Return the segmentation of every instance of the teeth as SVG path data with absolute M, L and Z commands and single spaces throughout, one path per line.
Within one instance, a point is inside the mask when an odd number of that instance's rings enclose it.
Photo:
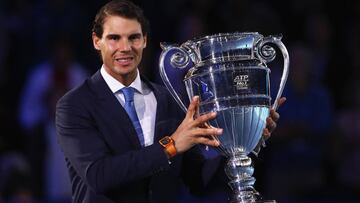
M 128 61 L 132 59 L 128 58 L 126 59 L 115 59 L 118 61 Z
M 131 58 L 122 58 L 118 59 L 115 60 L 119 61 L 127 61 L 133 59 Z

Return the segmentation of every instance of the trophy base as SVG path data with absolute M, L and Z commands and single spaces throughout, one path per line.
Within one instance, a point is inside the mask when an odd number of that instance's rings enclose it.
M 232 197 L 232 199 L 228 202 L 231 203 L 276 203 L 276 201 L 274 200 L 264 200 L 258 192 L 254 190 L 255 191 L 244 191 L 237 193 L 235 193 Z
M 242 199 L 238 200 L 235 199 L 231 200 L 230 199 L 229 203 L 277 203 L 276 200 L 240 200 Z
M 276 203 L 276 201 L 274 200 L 259 200 L 257 201 L 253 201 L 249 202 L 247 201 L 233 202 L 233 201 L 229 203 Z

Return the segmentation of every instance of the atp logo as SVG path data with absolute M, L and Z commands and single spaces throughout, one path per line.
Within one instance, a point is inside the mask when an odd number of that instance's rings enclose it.
M 233 81 L 234 82 L 234 86 L 235 86 L 237 90 L 241 90 L 248 89 L 249 76 L 247 75 L 239 75 L 235 76 L 235 77 Z

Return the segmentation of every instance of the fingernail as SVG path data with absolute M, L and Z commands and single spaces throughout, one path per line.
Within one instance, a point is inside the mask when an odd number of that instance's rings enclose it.
M 220 135 L 221 134 L 223 133 L 223 129 L 217 129 L 217 131 Z

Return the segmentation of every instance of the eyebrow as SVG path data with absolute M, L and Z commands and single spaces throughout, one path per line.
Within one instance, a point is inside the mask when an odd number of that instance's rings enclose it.
M 130 35 L 129 34 L 129 38 L 138 37 L 140 38 L 142 35 L 142 33 L 134 33 Z
M 106 35 L 106 38 L 110 39 L 111 38 L 118 37 L 116 38 L 121 38 L 121 35 L 117 34 L 110 34 Z M 131 37 L 138 37 L 142 36 L 142 33 L 138 32 L 134 33 L 133 33 L 129 35 L 129 39 Z
M 134 33 L 129 36 L 142 36 L 142 33 Z
M 115 37 L 120 38 L 120 35 L 118 34 L 109 34 L 105 36 L 107 37 L 106 38 L 110 39 Z

